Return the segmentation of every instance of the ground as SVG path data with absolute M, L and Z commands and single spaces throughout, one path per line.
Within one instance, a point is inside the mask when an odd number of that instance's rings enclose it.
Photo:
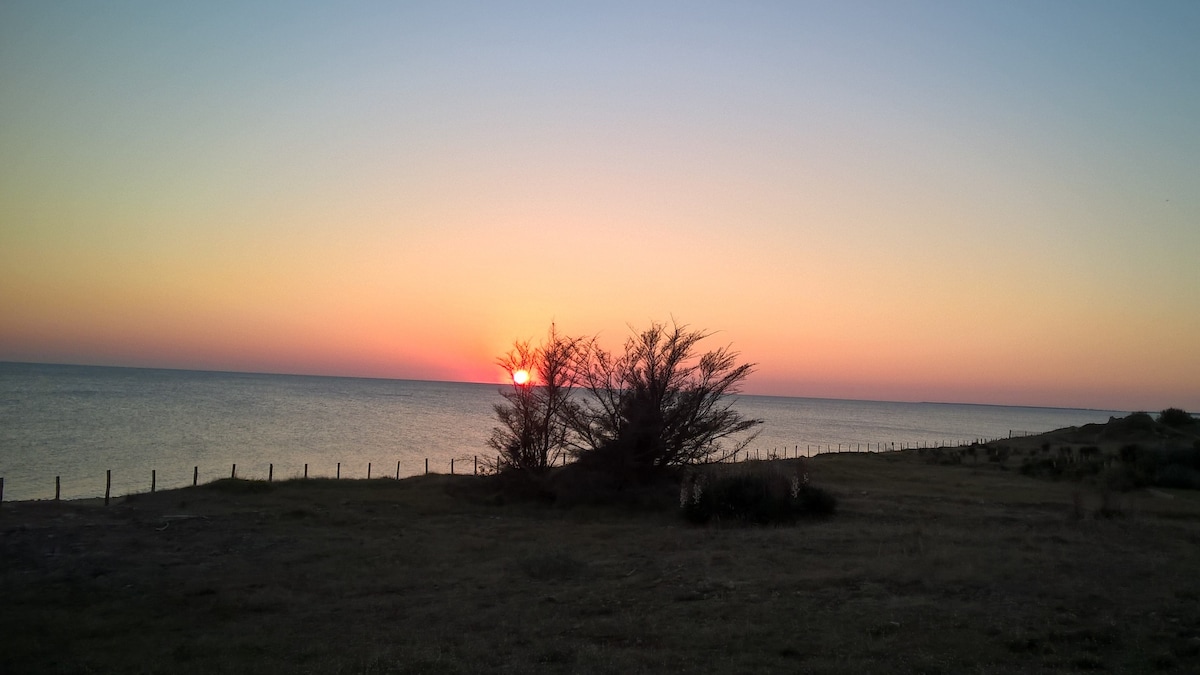
M 106 508 L 97 502 L 25 502 L 0 505 L 0 673 L 94 673 L 310 672 L 315 673 L 630 673 L 634 672 L 823 673 L 1197 672 L 1200 664 L 1200 493 L 1177 489 L 1108 494 L 1083 484 L 1034 478 L 981 457 L 950 465 L 913 453 L 824 455 L 807 464 L 811 480 L 840 498 L 836 516 L 785 526 L 688 525 L 675 512 L 485 500 L 476 477 L 426 476 L 405 480 L 252 482 L 232 481 L 129 498 Z

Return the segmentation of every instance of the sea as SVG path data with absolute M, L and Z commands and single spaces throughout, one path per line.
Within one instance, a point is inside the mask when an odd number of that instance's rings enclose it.
M 489 384 L 16 363 L 0 363 L 0 468 L 4 501 L 60 498 L 73 499 L 123 495 L 185 486 L 226 477 L 287 479 L 297 477 L 400 478 L 426 473 L 473 473 L 495 455 L 486 442 L 496 422 L 493 406 L 501 401 L 502 385 Z M 937 403 L 893 402 L 739 395 L 732 404 L 746 417 L 764 421 L 739 458 L 810 455 L 827 452 L 870 451 L 959 444 L 1030 434 L 1097 422 L 1128 413 L 1119 411 Z

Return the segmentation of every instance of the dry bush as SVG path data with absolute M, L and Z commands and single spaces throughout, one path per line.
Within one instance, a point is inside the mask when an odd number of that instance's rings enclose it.
M 780 462 L 754 462 L 737 468 L 724 467 L 698 472 L 684 481 L 680 488 L 680 507 L 682 515 L 691 522 L 730 521 L 758 524 L 791 523 L 804 516 L 826 516 L 836 512 L 837 500 L 831 493 L 810 484 L 803 465 Z
M 1191 426 L 1195 424 L 1195 418 L 1189 413 L 1179 408 L 1167 408 L 1162 411 L 1156 420 L 1160 423 L 1175 428 Z

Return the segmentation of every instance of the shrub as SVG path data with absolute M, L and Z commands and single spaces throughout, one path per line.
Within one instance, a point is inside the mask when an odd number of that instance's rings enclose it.
M 1128 429 L 1138 431 L 1149 431 L 1154 429 L 1154 419 L 1148 413 L 1142 412 L 1136 412 L 1125 418 L 1125 425 Z
M 1194 469 L 1200 470 L 1200 454 L 1195 447 L 1175 446 L 1169 446 L 1158 451 L 1158 464 L 1163 465 L 1168 465 L 1175 464 Z
M 730 470 L 701 472 L 684 480 L 680 490 L 680 504 L 682 515 L 693 523 L 705 523 L 714 519 L 758 524 L 791 523 L 803 516 L 825 516 L 835 512 L 837 501 L 831 493 L 811 485 L 804 470 L 790 472 L 777 465 L 765 464 L 753 467 Z
M 1109 467 L 1100 475 L 1099 484 L 1103 489 L 1120 492 L 1128 492 L 1144 485 L 1144 478 L 1128 465 L 1120 464 Z
M 1189 466 L 1177 463 L 1170 463 L 1159 466 L 1154 475 L 1154 485 L 1162 487 L 1185 489 L 1200 489 L 1200 472 Z
M 1112 519 L 1121 518 L 1128 515 L 1124 499 L 1115 494 L 1110 490 L 1101 486 L 1099 492 L 1099 505 L 1090 512 L 1093 519 Z M 1083 507 L 1083 497 L 1079 491 L 1073 494 L 1073 517 L 1081 520 L 1084 514 Z
M 939 447 L 928 450 L 929 457 L 927 461 L 932 464 L 943 465 L 957 465 L 962 463 L 964 452 L 957 450 L 949 450 Z M 998 461 L 994 458 L 994 449 L 988 447 L 989 461 Z M 918 449 L 918 453 L 924 455 L 927 453 L 926 449 Z
M 594 340 L 583 344 L 574 360 L 574 374 L 581 392 L 564 411 L 572 434 L 571 444 L 578 456 L 600 455 L 603 467 L 632 480 L 646 480 L 680 466 L 695 465 L 730 457 L 750 443 L 753 434 L 736 441 L 730 449 L 722 444 L 754 431 L 763 421 L 745 418 L 732 407 L 741 384 L 753 369 L 753 364 L 738 364 L 738 354 L 727 347 L 699 354 L 697 345 L 712 334 L 688 329 L 685 325 L 656 323 L 626 340 L 624 352 L 615 354 L 599 348 Z
M 1037 477 L 1042 476 L 1054 479 L 1059 479 L 1062 475 L 1062 469 L 1057 461 L 1051 458 L 1026 458 L 1020 467 L 1019 472 L 1025 475 Z
M 812 516 L 828 516 L 836 513 L 837 499 L 833 494 L 826 490 L 814 486 L 808 483 L 802 483 L 797 497 L 801 514 Z
M 1200 489 L 1200 449 L 1177 446 L 1157 449 L 1146 449 L 1134 444 L 1122 446 L 1119 452 L 1120 465 L 1113 468 L 1125 475 L 1111 478 L 1120 484 L 1112 487 L 1119 489 L 1129 489 L 1150 486 L 1156 486 L 1189 489 Z
M 272 484 L 266 481 L 235 478 L 224 478 L 202 485 L 203 489 L 230 494 L 248 494 L 269 492 L 273 490 Z
M 1178 408 L 1169 408 L 1162 411 L 1156 420 L 1165 425 L 1177 428 L 1195 424 L 1195 418 L 1187 412 Z
M 1135 463 L 1144 455 L 1139 445 L 1135 444 L 1128 444 L 1121 447 L 1119 451 L 1119 457 L 1122 463 L 1131 464 Z
M 1077 478 L 1081 478 L 1100 474 L 1104 470 L 1104 465 L 1103 461 L 1094 459 L 1081 461 L 1075 464 L 1073 473 Z
M 583 459 L 551 472 L 544 482 L 556 506 L 569 508 L 579 506 L 611 506 L 638 511 L 668 511 L 675 508 L 675 495 L 678 485 L 675 475 L 670 473 L 641 481 L 633 481 L 596 463 L 593 458 Z
M 517 341 L 510 352 L 496 361 L 506 371 L 512 383 L 510 388 L 501 392 L 505 402 L 492 406 L 500 425 L 493 429 L 488 445 L 498 453 L 496 470 L 514 470 L 519 472 L 546 473 L 562 455 L 567 445 L 568 428 L 563 418 L 571 404 L 570 394 L 574 381 L 570 366 L 581 348 L 581 339 L 559 336 L 553 323 L 545 340 L 536 347 L 525 341 Z

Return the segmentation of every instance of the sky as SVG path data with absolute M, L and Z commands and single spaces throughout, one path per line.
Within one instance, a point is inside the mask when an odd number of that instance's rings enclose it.
M 0 360 L 488 382 L 500 381 L 495 360 L 517 339 L 539 339 L 550 325 L 618 347 L 632 329 L 670 320 L 713 331 L 709 347 L 730 345 L 756 366 L 745 393 L 838 398 L 1149 410 L 1173 406 L 1200 411 L 1200 123 L 1200 3 L 1167 1 L 791 2 L 97 2 L 1 0 L 0 5 Z

